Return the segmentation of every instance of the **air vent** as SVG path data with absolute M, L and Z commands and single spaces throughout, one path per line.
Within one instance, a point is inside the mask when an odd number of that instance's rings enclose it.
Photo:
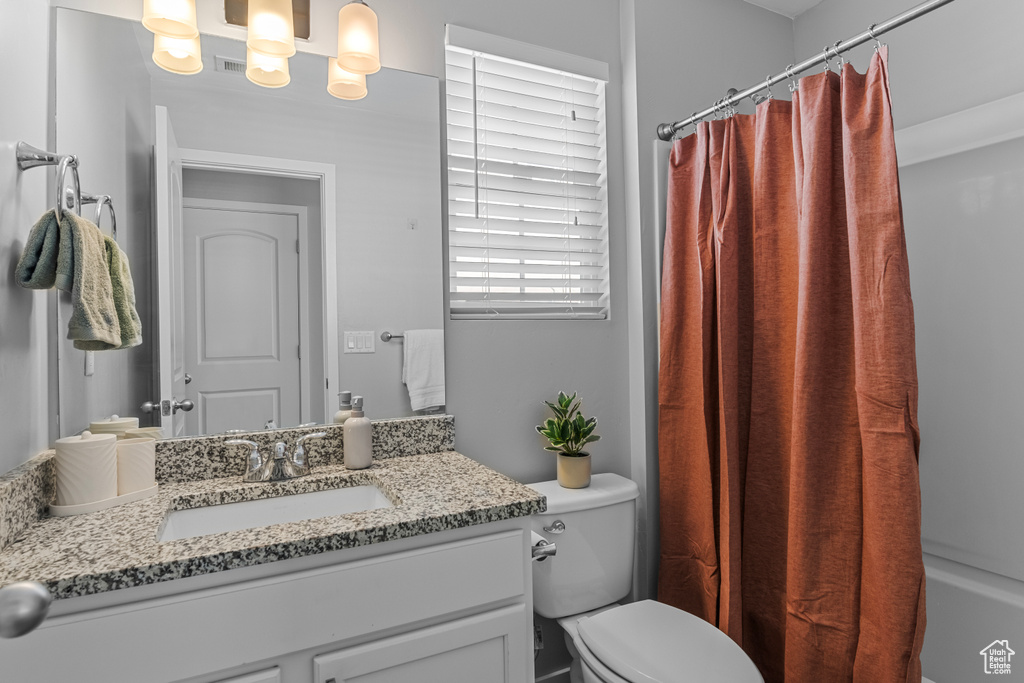
M 225 72 L 241 74 L 244 75 L 246 70 L 246 62 L 221 56 L 216 56 L 215 58 L 216 70 Z

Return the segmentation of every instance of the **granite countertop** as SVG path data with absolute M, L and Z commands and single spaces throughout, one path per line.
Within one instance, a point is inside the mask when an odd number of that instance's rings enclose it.
M 151 498 L 90 514 L 73 517 L 41 519 L 0 553 L 0 586 L 19 580 L 40 580 L 58 600 L 211 573 L 534 514 L 547 509 L 543 495 L 456 452 L 446 451 L 375 460 L 370 468 L 353 472 L 336 463 L 315 467 L 311 475 L 279 483 L 244 483 L 238 476 L 161 484 L 159 493 Z M 168 511 L 365 484 L 374 484 L 394 503 L 394 507 L 158 543 L 157 535 Z

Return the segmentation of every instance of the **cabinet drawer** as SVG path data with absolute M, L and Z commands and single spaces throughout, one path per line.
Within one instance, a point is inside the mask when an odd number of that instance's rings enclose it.
M 314 657 L 314 682 L 319 683 L 421 683 L 425 681 L 443 681 L 447 683 L 518 683 L 526 680 L 525 661 L 521 654 L 526 646 L 526 611 L 524 605 L 516 605 L 332 653 Z

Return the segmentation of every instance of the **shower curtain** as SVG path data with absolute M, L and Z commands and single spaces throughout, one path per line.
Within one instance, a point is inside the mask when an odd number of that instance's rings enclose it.
M 700 124 L 696 134 L 675 142 L 671 155 L 662 308 L 659 404 L 661 547 L 658 599 L 706 618 L 739 643 L 757 664 L 768 683 L 918 682 L 925 618 L 918 468 L 917 390 L 913 320 L 884 46 L 862 76 L 846 63 L 841 75 L 830 71 L 803 78 L 791 102 L 768 99 L 754 114 Z

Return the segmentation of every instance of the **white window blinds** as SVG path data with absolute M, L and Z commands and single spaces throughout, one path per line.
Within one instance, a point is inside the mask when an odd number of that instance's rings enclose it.
M 450 300 L 452 318 L 556 318 L 605 319 L 608 309 L 607 194 L 604 81 L 448 45 L 446 51 L 447 134 L 448 142 Z

